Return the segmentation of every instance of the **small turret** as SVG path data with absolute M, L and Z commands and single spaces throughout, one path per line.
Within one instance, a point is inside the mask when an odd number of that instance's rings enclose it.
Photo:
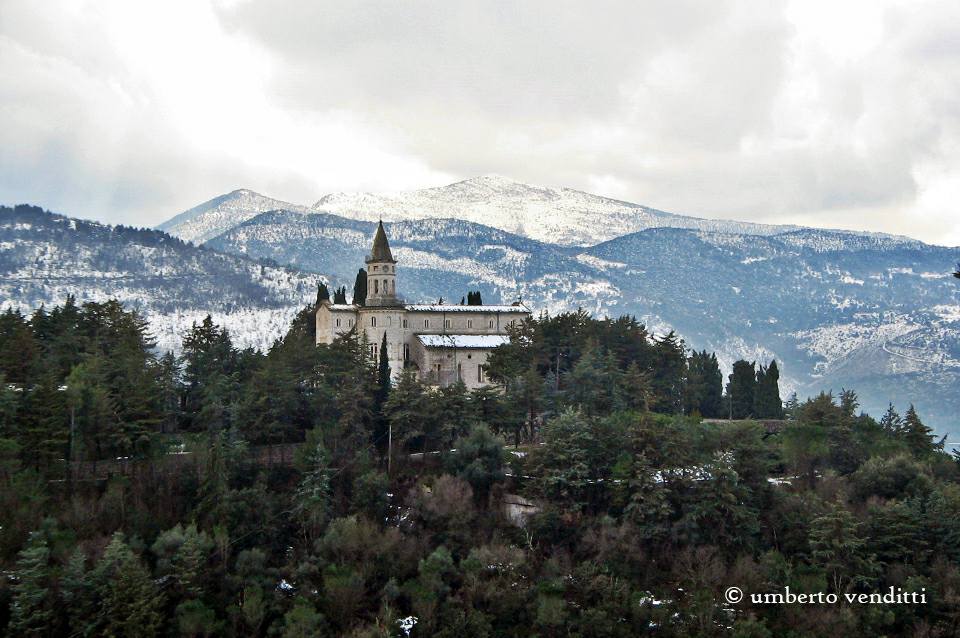
M 367 270 L 367 289 L 366 306 L 392 306 L 401 305 L 396 293 L 396 261 L 392 255 L 385 230 L 381 219 L 378 225 L 374 239 L 371 252 L 366 258 Z

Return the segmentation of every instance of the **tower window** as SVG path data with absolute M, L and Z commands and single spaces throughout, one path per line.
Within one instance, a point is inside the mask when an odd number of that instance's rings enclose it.
M 373 266 L 373 271 L 375 272 L 379 270 L 379 267 L 376 265 Z
M 374 281 L 374 292 L 375 294 L 379 294 L 379 281 L 380 280 L 376 279 Z
M 376 327 L 377 323 L 376 322 L 376 316 L 371 316 L 371 320 L 370 324 L 372 327 Z

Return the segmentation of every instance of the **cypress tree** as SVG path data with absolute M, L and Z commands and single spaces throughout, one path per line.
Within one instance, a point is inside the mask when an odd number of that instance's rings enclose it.
M 330 294 L 329 290 L 327 286 L 324 282 L 319 282 L 318 285 L 316 304 L 318 306 L 324 301 L 330 300 Z
M 741 360 L 734 363 L 732 372 L 729 376 L 727 388 L 728 401 L 730 402 L 730 413 L 733 419 L 743 419 L 748 417 L 753 413 L 756 388 L 756 380 L 755 363 Z
M 333 302 L 335 304 L 347 305 L 346 294 L 346 287 L 340 287 L 335 290 Z
M 756 380 L 753 415 L 759 418 L 779 419 L 783 417 L 783 407 L 779 392 L 779 372 L 777 364 L 774 359 L 768 367 L 761 366 L 756 374 Z
M 367 294 L 367 273 L 365 269 L 360 268 L 356 277 L 353 292 L 353 304 L 360 306 L 365 306 Z

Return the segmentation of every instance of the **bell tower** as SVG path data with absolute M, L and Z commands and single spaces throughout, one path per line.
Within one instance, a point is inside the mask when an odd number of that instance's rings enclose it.
M 366 257 L 367 275 L 367 289 L 366 306 L 396 306 L 401 305 L 396 295 L 396 261 L 392 256 L 383 224 L 381 219 L 378 225 L 370 254 Z

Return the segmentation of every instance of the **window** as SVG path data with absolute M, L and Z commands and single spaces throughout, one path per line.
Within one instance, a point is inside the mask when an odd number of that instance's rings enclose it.
M 403 346 L 403 360 L 405 361 L 409 361 L 410 355 L 409 346 L 410 345 L 405 343 Z
M 341 326 L 341 319 L 339 318 L 338 317 L 335 321 L 336 328 Z
M 378 279 L 374 279 L 374 292 L 375 294 L 379 294 L 379 281 Z
M 373 271 L 375 272 L 379 270 L 379 267 L 376 265 L 373 266 Z
M 458 362 L 457 367 L 457 379 L 458 381 L 462 381 L 462 364 Z
M 477 364 L 477 379 L 478 383 L 482 383 L 484 382 L 483 375 L 483 368 L 481 364 Z
M 405 329 L 409 328 L 408 327 L 408 321 L 407 319 L 403 319 L 402 322 L 402 327 Z
M 376 316 L 371 316 L 370 320 L 370 324 L 372 327 L 376 327 L 377 323 L 376 322 Z
M 494 320 L 492 319 L 491 318 L 488 322 L 488 328 L 491 328 L 491 330 L 494 326 Z
M 429 319 L 424 319 L 424 328 L 429 328 Z
M 451 326 L 451 320 L 449 319 L 445 319 L 444 322 L 444 327 L 446 328 L 450 328 Z
M 348 327 L 352 327 L 354 324 L 354 320 L 352 319 L 348 319 Z
M 370 352 L 370 356 L 376 361 L 378 352 L 377 351 L 377 346 L 372 344 L 369 347 Z
M 473 321 L 472 319 L 468 319 L 467 322 L 467 327 L 468 329 L 472 329 L 473 327 Z
M 392 326 L 392 316 L 388 316 L 387 319 L 387 327 Z

